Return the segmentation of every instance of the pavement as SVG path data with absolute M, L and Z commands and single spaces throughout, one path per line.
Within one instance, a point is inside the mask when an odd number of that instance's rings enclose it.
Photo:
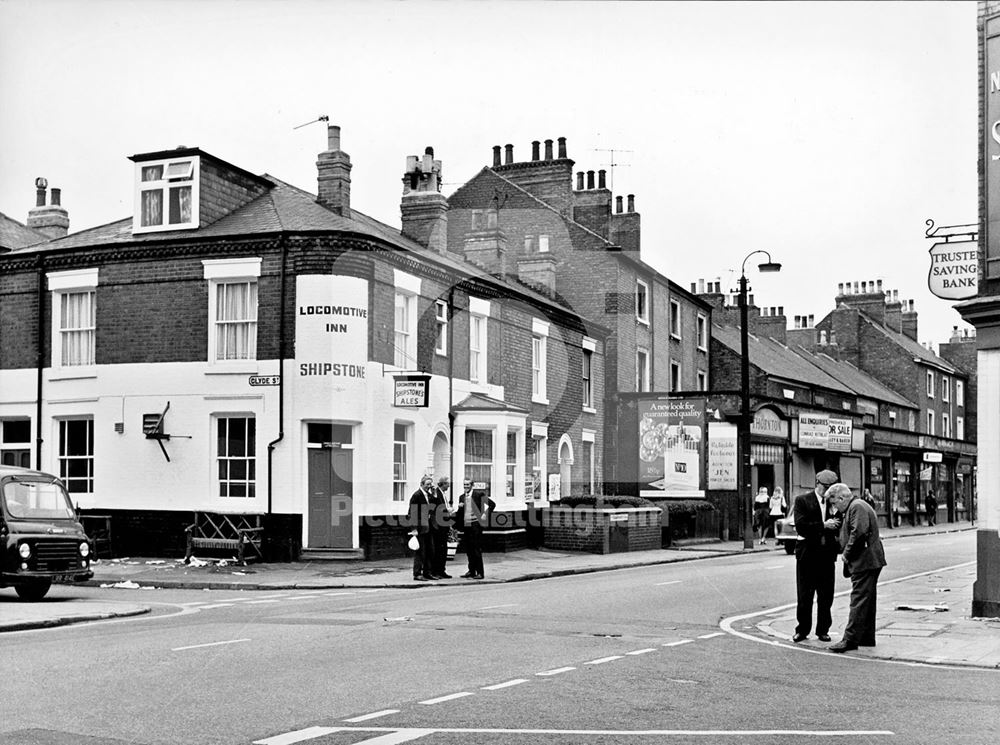
M 357 588 L 404 588 L 419 591 L 433 585 L 494 584 L 753 553 L 769 552 L 785 557 L 784 551 L 772 542 L 745 550 L 741 541 L 683 542 L 670 549 L 600 555 L 528 549 L 509 553 L 493 553 L 485 555 L 487 576 L 484 580 L 459 579 L 466 566 L 462 554 L 448 567 L 455 578 L 419 584 L 412 580 L 412 559 L 406 558 L 366 561 L 267 563 L 241 566 L 232 561 L 195 558 L 190 567 L 177 560 L 130 558 L 104 560 L 94 563 L 94 579 L 85 584 L 108 589 L 107 599 L 64 598 L 58 591 L 39 603 L 19 602 L 8 589 L 0 597 L 0 632 L 32 629 L 149 613 L 152 607 L 140 596 L 157 588 L 258 591 Z M 850 651 L 846 656 L 951 666 L 1000 669 L 1000 619 L 970 618 L 976 568 L 974 560 L 942 570 L 884 582 L 879 587 L 876 647 Z M 728 620 L 729 629 L 774 643 L 790 645 L 795 623 L 793 604 Z M 894 541 L 920 535 L 976 529 L 967 523 L 884 529 L 883 540 Z M 837 642 L 848 615 L 849 581 L 838 576 L 831 635 Z M 795 647 L 820 653 L 828 646 L 813 636 Z M 122 593 L 136 593 L 138 597 L 124 597 Z

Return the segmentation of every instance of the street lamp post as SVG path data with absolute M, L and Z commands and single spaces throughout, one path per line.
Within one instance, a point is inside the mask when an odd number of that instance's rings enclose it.
M 754 544 L 752 521 L 753 505 L 750 442 L 750 429 L 751 425 L 748 342 L 748 281 L 745 275 L 745 266 L 748 259 L 757 254 L 766 254 L 767 261 L 758 265 L 758 270 L 763 273 L 780 271 L 781 264 L 772 262 L 770 252 L 763 250 L 755 250 L 746 256 L 742 262 L 739 283 L 739 299 L 741 342 L 741 378 L 740 382 L 741 408 L 738 436 L 740 460 L 739 477 L 739 494 L 743 517 L 744 549 L 751 549 Z

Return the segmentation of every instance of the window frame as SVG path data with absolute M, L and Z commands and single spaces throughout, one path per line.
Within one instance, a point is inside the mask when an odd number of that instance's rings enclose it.
M 706 315 L 698 312 L 696 319 L 697 349 L 704 352 L 708 352 L 708 319 Z
M 584 470 L 584 475 L 583 484 L 584 494 L 591 495 L 596 494 L 597 481 L 596 452 L 596 443 L 595 432 L 591 430 L 582 430 L 581 438 L 582 463 Z
M 928 370 L 926 374 L 926 393 L 928 398 L 935 398 L 935 375 L 933 371 Z
M 942 402 L 946 403 L 950 403 L 950 378 L 942 373 L 940 385 L 941 397 Z
M 965 396 L 965 388 L 964 381 L 960 380 L 956 380 L 956 406 L 964 408 Z
M 256 499 L 257 473 L 257 417 L 251 413 L 221 413 L 213 415 L 213 428 L 215 432 L 215 443 L 213 457 L 215 467 L 213 480 L 215 489 L 214 498 L 225 500 L 245 500 Z M 243 444 L 244 450 L 243 454 L 229 453 L 228 446 L 232 442 L 231 427 L 233 422 L 243 422 Z M 241 462 L 245 465 L 245 475 L 241 478 L 232 478 L 232 465 Z M 246 493 L 242 495 L 231 493 L 233 486 L 244 485 Z M 224 438 L 222 428 L 224 423 L 226 430 Z M 225 463 L 225 477 L 223 477 L 223 463 Z M 224 442 L 226 447 L 222 448 Z
M 682 368 L 680 363 L 671 360 L 670 365 L 670 392 L 676 392 L 682 390 Z
M 82 417 L 64 417 L 56 420 L 57 432 L 57 445 L 58 475 L 71 495 L 91 496 L 94 492 L 94 465 L 95 459 L 94 436 L 94 416 L 84 416 Z M 84 437 L 84 451 L 82 455 L 73 453 L 68 450 L 70 436 L 69 427 L 71 423 L 85 422 L 87 426 Z M 77 462 L 83 463 L 85 470 L 85 476 L 71 475 L 72 469 L 70 465 Z M 81 490 L 76 486 L 79 481 L 84 482 L 85 489 Z
M 417 365 L 417 328 L 416 295 L 398 287 L 394 291 L 393 360 L 393 365 L 400 369 L 415 369 Z M 402 308 L 404 328 L 400 330 L 400 312 Z
M 52 302 L 51 325 L 51 365 L 57 375 L 90 376 L 96 372 L 97 289 L 99 282 L 99 269 L 95 268 L 47 273 L 46 277 Z M 89 317 L 88 326 L 63 327 L 64 311 L 69 298 L 79 295 L 88 296 Z M 84 361 L 67 363 L 65 347 L 67 339 L 66 334 L 76 334 L 88 339 L 86 359 Z
M 945 412 L 941 412 L 941 436 L 950 439 L 952 435 L 951 432 L 951 423 L 949 414 Z
M 956 439 L 965 441 L 965 427 L 964 416 L 956 415 L 955 425 L 956 429 Z
M 439 299 L 435 301 L 435 329 L 436 333 L 435 342 L 435 354 L 442 356 L 447 356 L 448 352 L 448 343 L 449 315 L 450 309 L 447 301 Z
M 498 224 L 498 213 L 496 209 L 491 208 L 487 209 L 475 209 L 471 210 L 471 230 L 475 232 L 493 230 L 497 228 Z
M 545 405 L 549 403 L 547 396 L 547 368 L 548 364 L 547 351 L 547 341 L 551 324 L 533 317 L 532 321 L 531 352 L 531 398 L 532 402 Z
M 636 392 L 648 392 L 650 389 L 650 359 L 649 350 L 644 347 L 640 346 L 636 350 L 635 360 L 636 370 Z M 642 359 L 642 364 L 640 364 L 640 356 Z
M 671 338 L 679 340 L 682 338 L 682 326 L 681 305 L 679 301 L 671 299 L 669 302 L 669 325 Z
M 581 373 L 582 387 L 581 391 L 582 401 L 582 407 L 584 411 L 595 412 L 594 397 L 593 362 L 594 354 L 594 350 L 585 346 L 582 348 L 581 363 Z
M 646 281 L 636 278 L 635 301 L 635 314 L 637 322 L 647 325 L 650 323 L 650 313 L 649 302 L 650 298 L 649 285 Z
M 697 373 L 697 378 L 698 390 L 703 391 L 708 391 L 708 374 L 704 371 L 699 370 Z
M 932 436 L 936 436 L 935 423 L 935 412 L 929 408 L 926 413 L 926 426 L 927 432 L 925 433 Z
M 32 438 L 32 418 L 28 416 L 5 416 L 0 418 L 0 465 L 14 466 L 27 468 L 31 468 Z M 13 434 L 8 440 L 8 432 L 15 429 L 11 423 L 27 424 L 26 439 L 22 440 L 13 439 Z
M 531 456 L 531 471 L 533 478 L 533 491 L 530 496 L 526 489 L 525 498 L 529 501 L 542 501 L 547 499 L 547 481 L 546 477 L 547 463 L 548 429 L 547 423 L 531 422 L 531 441 L 532 445 Z
M 258 257 L 243 257 L 235 259 L 203 260 L 203 276 L 207 283 L 208 305 L 208 365 L 217 371 L 256 370 L 257 360 L 259 314 L 260 310 L 259 291 L 259 278 L 261 274 L 262 259 Z M 249 315 L 241 320 L 219 319 L 219 293 L 222 288 L 242 284 L 253 288 L 247 292 L 248 301 L 253 298 L 252 319 Z M 247 357 L 220 357 L 220 324 L 245 325 L 246 329 Z
M 404 421 L 393 421 L 393 452 L 392 501 L 396 503 L 405 502 L 410 492 L 407 469 L 411 461 L 410 454 L 412 442 L 413 423 Z M 403 428 L 403 439 L 399 440 L 397 428 Z M 402 460 L 397 459 L 401 448 Z
M 195 154 L 162 159 L 139 161 L 135 162 L 135 182 L 133 226 L 133 234 L 197 229 L 200 225 L 200 192 L 201 156 Z M 171 190 L 190 186 L 190 219 L 184 222 L 173 223 L 169 221 Z M 162 221 L 157 224 L 143 225 L 142 205 L 143 195 L 148 192 L 160 194 L 160 209 Z M 167 177 L 170 166 L 188 162 L 189 167 L 187 175 Z M 147 181 L 143 180 L 143 170 L 158 167 L 162 168 L 161 178 Z

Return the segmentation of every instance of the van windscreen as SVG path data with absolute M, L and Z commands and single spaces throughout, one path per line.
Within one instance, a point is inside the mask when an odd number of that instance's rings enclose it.
M 2 498 L 11 517 L 23 519 L 75 519 L 75 512 L 63 489 L 58 483 L 14 478 L 6 480 L 2 486 Z

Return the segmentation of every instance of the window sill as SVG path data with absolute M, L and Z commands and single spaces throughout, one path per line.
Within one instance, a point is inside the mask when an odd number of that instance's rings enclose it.
M 49 381 L 92 379 L 97 377 L 97 371 L 96 366 L 82 366 L 78 368 L 68 367 L 56 368 L 52 371 L 49 377 Z
M 536 404 L 545 405 L 549 405 L 549 400 L 546 398 L 533 395 L 531 399 L 532 403 Z
M 596 414 L 597 412 L 596 408 L 585 406 L 583 406 L 581 410 L 585 413 L 592 414 Z
M 649 319 L 647 318 L 642 318 L 637 316 L 636 318 L 636 322 L 644 326 L 649 327 L 650 323 Z
M 681 335 L 674 332 L 670 332 L 670 338 L 673 340 L 678 341 L 682 341 L 682 337 Z

